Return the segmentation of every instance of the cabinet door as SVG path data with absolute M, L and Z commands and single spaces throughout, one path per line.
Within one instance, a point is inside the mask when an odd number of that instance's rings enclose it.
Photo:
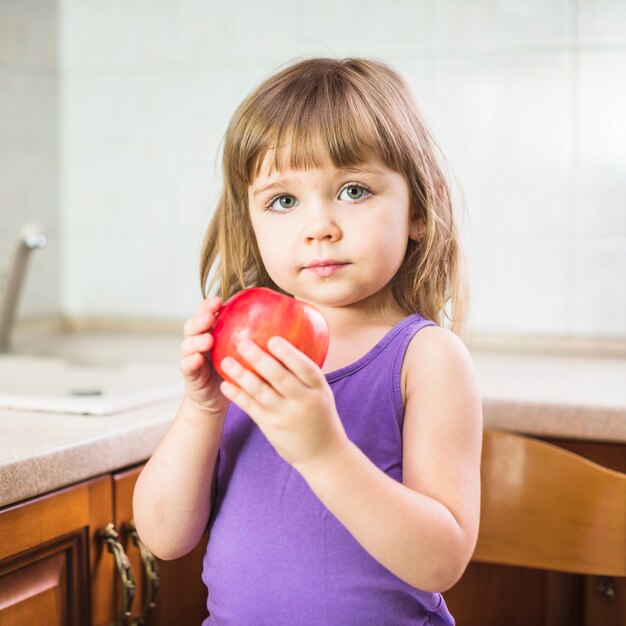
M 174 561 L 158 561 L 160 579 L 158 591 L 155 598 L 156 605 L 151 610 L 146 607 L 148 596 L 148 575 L 142 562 L 139 549 L 135 544 L 132 538 L 129 524 L 133 518 L 132 509 L 132 497 L 134 486 L 142 467 L 141 465 L 113 475 L 114 507 L 114 519 L 127 554 L 135 573 L 137 591 L 133 608 L 133 618 L 144 618 L 147 626 L 170 626 L 174 624 L 183 624 L 191 626 L 199 626 L 207 614 L 206 604 L 207 592 L 201 578 L 203 557 L 206 547 L 206 535 L 197 547 L 189 554 Z
M 84 556 L 85 550 L 85 537 L 79 534 L 64 539 L 52 542 L 45 547 L 40 548 L 4 563 L 0 568 L 0 622 L 3 626 L 40 625 L 64 626 L 68 624 L 79 626 L 85 623 L 88 615 L 88 608 L 81 602 L 81 598 L 88 596 L 88 588 Z M 77 576 L 73 576 L 73 572 L 81 573 Z
M 25 503 L 10 506 L 0 510 L 0 623 L 7 626 L 27 624 L 31 626 L 65 625 L 82 626 L 89 623 L 93 605 L 98 618 L 94 625 L 109 624 L 111 615 L 96 608 L 98 604 L 90 601 L 90 580 L 97 585 L 107 580 L 113 573 L 108 561 L 101 562 L 98 537 L 94 531 L 102 521 L 99 516 L 105 513 L 101 507 L 106 505 L 106 494 L 109 494 L 109 512 L 111 511 L 110 480 L 108 476 L 36 498 Z M 102 596 L 100 589 L 96 587 L 94 592 Z
M 581 619 L 581 605 L 583 590 L 580 576 L 527 568 L 472 562 L 459 582 L 443 594 L 449 609 L 456 620 L 457 626 L 503 626 L 585 626 Z

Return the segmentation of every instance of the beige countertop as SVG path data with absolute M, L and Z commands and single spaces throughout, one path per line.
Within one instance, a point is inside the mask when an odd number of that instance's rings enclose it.
M 473 352 L 483 402 L 485 426 L 544 436 L 626 443 L 626 359 L 616 358 L 563 357 L 485 352 Z M 0 410 L 0 507 L 104 473 L 141 462 L 150 456 L 176 413 L 181 399 L 177 397 L 111 415 L 87 416 L 17 410 Z

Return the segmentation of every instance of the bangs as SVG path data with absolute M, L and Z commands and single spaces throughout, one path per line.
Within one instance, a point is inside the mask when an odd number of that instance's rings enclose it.
M 332 129 L 330 133 L 328 127 L 319 126 L 306 128 L 285 124 L 277 128 L 274 136 L 258 152 L 255 158 L 249 161 L 250 167 L 245 176 L 247 185 L 251 184 L 256 177 L 260 175 L 264 167 L 269 168 L 270 175 L 275 171 L 279 172 L 287 169 L 304 170 L 333 166 L 337 168 L 342 168 L 360 165 L 372 158 L 376 151 L 371 135 L 363 133 L 363 128 L 358 129 L 361 136 L 358 140 L 352 139 L 353 132 Z
M 250 170 L 247 178 L 254 178 L 260 174 L 261 168 L 267 157 L 272 157 L 267 161 L 271 168 L 280 171 L 287 169 L 304 170 L 332 165 L 338 168 L 347 167 L 361 164 L 368 160 L 380 150 L 375 121 L 365 110 L 360 110 L 343 101 L 324 101 L 320 103 L 296 97 L 282 108 L 280 116 L 274 116 L 254 159 L 250 161 Z
M 283 80 L 276 81 L 270 88 L 263 84 L 243 103 L 231 137 L 230 154 L 231 180 L 247 188 L 261 172 L 263 167 L 278 171 L 287 169 L 304 170 L 331 166 L 342 168 L 360 165 L 375 158 L 397 172 L 401 166 L 397 155 L 407 151 L 397 149 L 401 142 L 402 132 L 385 112 L 385 107 L 371 96 L 371 83 L 365 88 L 365 78 L 348 66 L 335 64 L 322 72 L 318 71 L 311 76 L 306 73 L 293 77 L 286 72 Z

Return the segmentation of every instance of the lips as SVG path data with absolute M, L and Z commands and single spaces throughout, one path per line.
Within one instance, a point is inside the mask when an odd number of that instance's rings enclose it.
M 342 270 L 348 263 L 332 259 L 325 259 L 323 260 L 316 260 L 310 263 L 305 269 L 310 272 L 319 277 L 326 277 L 331 276 Z
M 306 267 L 309 268 L 339 265 L 343 265 L 348 264 L 339 260 L 329 259 L 325 259 L 323 260 L 314 260 Z

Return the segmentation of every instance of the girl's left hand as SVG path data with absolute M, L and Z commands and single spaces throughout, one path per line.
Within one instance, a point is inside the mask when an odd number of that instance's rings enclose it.
M 225 381 L 221 383 L 221 392 L 250 416 L 282 458 L 293 466 L 328 458 L 341 450 L 349 441 L 337 412 L 333 394 L 320 368 L 303 353 L 287 341 L 279 337 L 273 337 L 268 343 L 269 354 L 254 342 L 246 341 L 237 348 L 242 357 L 255 371 L 245 368 L 235 359 L 228 357 L 222 361 L 222 368 L 236 384 Z

